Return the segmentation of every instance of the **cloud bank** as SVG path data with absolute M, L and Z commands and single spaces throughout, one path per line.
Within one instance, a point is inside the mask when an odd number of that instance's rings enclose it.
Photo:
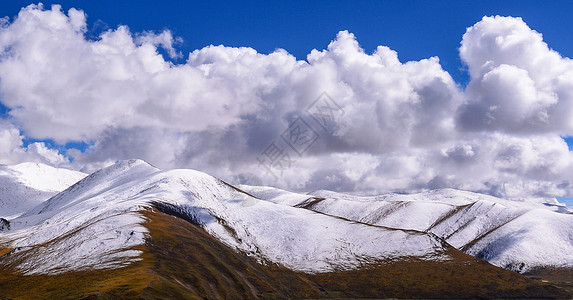
M 248 178 L 254 175 L 264 184 L 299 190 L 327 189 L 372 194 L 392 191 L 405 192 L 448 187 L 487 193 L 508 198 L 573 196 L 572 155 L 561 136 L 573 135 L 573 65 L 569 59 L 550 49 L 540 34 L 531 29 L 519 17 L 486 17 L 466 31 L 461 42 L 460 55 L 470 74 L 468 88 L 461 88 L 441 66 L 437 57 L 401 63 L 396 52 L 381 45 L 372 54 L 365 53 L 352 33 L 341 31 L 325 50 L 313 50 L 303 62 L 281 49 L 265 55 L 246 47 L 209 46 L 189 53 L 185 63 L 175 64 L 161 55 L 160 48 L 171 57 L 183 56 L 174 47 L 178 42 L 169 31 L 132 33 L 126 25 L 104 32 L 96 39 L 87 38 L 86 14 L 76 8 L 64 13 L 58 5 L 47 9 L 39 5 L 31 5 L 21 11 L 17 17 L 0 21 L 0 102 L 10 109 L 8 118 L 0 123 L 0 161 L 6 163 L 32 160 L 64 165 L 89 171 L 119 159 L 142 158 L 161 168 L 194 168 L 231 181 L 236 176 Z M 23 136 L 39 140 L 49 139 L 61 144 L 80 140 L 91 145 L 86 151 L 71 149 L 63 155 L 41 143 L 23 146 Z M 305 151 L 290 146 L 295 129 L 317 139 L 296 141 Z M 260 159 L 276 159 L 273 174 Z M 325 116 L 329 116 L 329 127 L 320 126 Z M 314 119 L 318 108 L 323 118 Z

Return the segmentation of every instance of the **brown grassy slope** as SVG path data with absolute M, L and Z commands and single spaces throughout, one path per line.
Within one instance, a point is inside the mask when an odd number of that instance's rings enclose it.
M 525 274 L 529 277 L 538 280 L 542 280 L 550 283 L 563 289 L 567 291 L 573 295 L 573 269 L 561 268 L 539 268 L 529 272 Z
M 452 249 L 453 261 L 448 263 L 428 262 L 413 259 L 399 263 L 373 266 L 359 270 L 313 275 L 297 273 L 275 265 L 263 266 L 245 255 L 234 251 L 212 237 L 199 227 L 181 219 L 159 212 L 144 212 L 149 221 L 145 225 L 149 229 L 151 238 L 148 244 L 139 248 L 144 251 L 143 260 L 121 269 L 77 272 L 51 276 L 23 276 L 5 268 L 0 270 L 0 297 L 20 299 L 79 299 L 83 298 L 104 299 L 184 299 L 303 298 L 330 298 L 334 297 L 357 298 L 362 297 L 375 298 L 569 298 L 567 294 L 549 285 L 540 283 L 514 273 L 494 267 L 485 262 Z
M 381 298 L 448 298 L 452 299 L 471 298 L 489 299 L 494 298 L 564 298 L 568 299 L 572 296 L 552 286 L 533 281 L 516 273 L 495 267 L 484 261 L 469 256 L 457 251 L 450 251 L 454 257 L 453 261 L 444 263 L 414 259 L 401 263 L 378 266 L 352 271 L 314 275 L 308 276 L 315 282 L 330 292 L 332 296 L 349 298 L 366 296 Z
M 0 244 L 0 257 L 8 253 L 14 249 L 12 248 L 3 248 Z
M 191 296 L 213 299 L 220 298 L 233 299 L 256 298 L 287 298 L 320 297 L 319 288 L 304 278 L 305 276 L 275 265 L 264 266 L 258 263 L 253 259 L 245 255 L 234 251 L 211 236 L 201 228 L 181 219 L 157 212 L 152 213 L 146 212 L 146 216 L 150 221 L 148 226 L 152 238 L 149 245 L 149 251 L 153 255 L 155 264 L 153 269 L 160 278 L 143 292 L 144 297 L 162 297 L 169 299 L 178 298 L 182 299 Z
M 0 265 L 0 298 L 19 299 L 79 299 L 83 298 L 104 299 L 207 299 L 285 298 L 321 297 L 319 288 L 307 280 L 301 275 L 287 269 L 276 266 L 263 266 L 250 257 L 236 252 L 222 244 L 199 227 L 181 219 L 159 212 L 143 212 L 149 221 L 144 225 L 150 230 L 150 238 L 147 244 L 137 248 L 144 251 L 143 260 L 121 269 L 84 271 L 49 276 L 43 275 L 24 276 L 5 266 Z
M 0 298 L 17 299 L 81 299 L 93 295 L 104 295 L 108 298 L 116 298 L 120 299 L 137 298 L 153 278 L 153 274 L 148 270 L 152 267 L 150 254 L 143 254 L 144 261 L 135 263 L 125 268 L 110 270 L 97 270 L 73 272 L 50 276 L 42 275 L 35 275 L 25 276 L 8 267 L 0 265 Z

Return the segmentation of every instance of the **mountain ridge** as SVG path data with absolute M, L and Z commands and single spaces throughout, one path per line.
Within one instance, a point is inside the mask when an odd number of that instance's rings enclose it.
M 432 233 L 470 255 L 485 259 L 498 266 L 520 272 L 524 272 L 542 267 L 573 268 L 573 210 L 561 205 L 518 202 L 475 193 L 450 189 L 436 190 L 411 195 L 393 194 L 365 197 L 355 196 L 321 190 L 302 195 L 272 188 L 240 186 L 244 189 L 267 201 L 275 203 L 300 207 L 360 222 L 402 229 L 411 229 Z M 515 241 L 515 235 L 520 235 L 521 240 Z M 297 201 L 306 197 L 304 201 Z M 512 238 L 513 243 L 507 240 Z
M 204 173 L 188 170 L 159 171 L 142 161 L 125 161 L 92 174 L 19 217 L 10 221 L 13 228 L 5 237 L 11 238 L 14 245 L 23 249 L 53 241 L 62 236 L 71 235 L 96 256 L 113 264 L 117 257 L 137 257 L 136 253 L 121 249 L 144 243 L 146 230 L 139 225 L 142 221 L 137 211 L 151 207 L 154 202 L 164 202 L 182 208 L 206 230 L 225 244 L 260 258 L 284 265 L 293 270 L 308 272 L 321 272 L 360 265 L 364 259 L 400 256 L 431 256 L 440 257 L 443 250 L 440 241 L 426 234 L 371 226 L 342 220 L 306 210 L 259 201 L 253 206 L 243 205 L 249 196 Z M 55 257 L 43 258 L 41 254 L 35 253 L 22 268 L 28 273 L 41 273 L 70 267 L 70 261 L 77 259 L 77 266 L 86 265 L 84 254 L 76 253 L 79 249 L 62 243 L 54 253 L 67 253 L 65 262 L 59 262 Z M 93 234 L 107 235 L 108 242 L 91 246 Z M 324 237 L 317 242 L 317 236 Z
M 467 256 L 448 244 L 444 237 L 428 231 L 376 223 L 363 220 L 326 211 L 336 199 L 326 191 L 314 195 L 298 194 L 267 187 L 233 186 L 202 172 L 185 169 L 162 171 L 141 160 L 126 160 L 91 174 L 22 214 L 9 220 L 10 229 L 0 233 L 0 268 L 4 274 L 0 281 L 13 282 L 20 287 L 30 283 L 35 278 L 67 278 L 68 274 L 119 274 L 127 270 L 155 274 L 159 277 L 144 285 L 135 284 L 132 296 L 187 293 L 215 298 L 221 297 L 209 284 L 208 275 L 226 281 L 230 275 L 238 285 L 227 292 L 249 298 L 267 295 L 271 297 L 396 297 L 432 297 L 452 295 L 471 297 L 469 290 L 485 297 L 508 297 L 512 295 L 524 297 L 561 297 L 565 293 L 489 265 L 480 259 Z M 175 251 L 158 242 L 158 232 L 155 224 L 160 227 L 173 226 L 184 232 L 202 232 L 203 242 L 196 244 L 191 236 L 178 231 L 162 231 L 160 235 L 180 248 L 178 253 L 194 257 L 186 245 L 195 243 L 197 251 L 205 251 L 216 243 L 220 253 L 232 253 L 236 260 L 259 270 L 259 275 L 243 281 L 244 272 L 234 267 L 222 267 L 220 259 L 210 256 L 212 261 L 193 261 L 193 267 L 212 268 L 210 275 L 197 273 L 194 280 L 186 276 L 183 267 L 190 264 L 182 262 L 173 265 L 163 253 Z M 470 276 L 471 269 L 463 266 L 479 264 L 479 276 L 499 276 L 500 281 L 487 283 L 498 286 L 486 288 L 478 281 L 472 281 L 476 288 L 460 282 L 454 286 L 467 288 L 468 294 L 458 294 L 447 286 L 448 279 L 458 281 L 464 276 Z M 423 285 L 432 286 L 431 277 L 443 283 L 434 293 L 419 287 L 414 294 L 405 293 L 405 289 L 390 286 L 388 282 L 399 284 L 385 273 L 390 273 L 413 286 L 412 276 L 426 278 Z M 269 294 L 252 287 L 255 281 L 265 286 L 278 279 L 288 285 Z M 354 196 L 342 195 L 345 200 L 360 205 L 380 204 L 392 196 L 353 200 Z M 372 290 L 354 282 L 356 276 L 381 288 Z M 455 198 L 451 201 L 470 207 L 463 198 Z M 176 275 L 159 266 L 172 264 Z M 352 206 L 344 201 L 345 212 L 352 212 Z M 378 276 L 386 281 L 370 278 L 366 270 L 373 270 L 370 276 Z M 101 295 L 86 288 L 86 295 Z M 177 281 L 190 288 L 179 290 Z M 304 295 L 296 292 L 297 287 L 309 293 Z M 115 286 L 109 288 L 115 293 L 121 288 Z M 454 269 L 459 269 L 458 273 L 444 274 Z M 423 220 L 413 225 L 426 224 L 429 220 Z M 520 282 L 518 288 L 508 281 Z M 177 236 L 189 242 L 177 242 Z M 152 282 L 162 282 L 160 289 Z M 145 289 L 152 289 L 154 293 L 146 294 Z M 553 213 L 554 206 L 544 210 Z M 434 200 L 442 197 L 434 192 Z M 10 295 L 0 289 L 0 295 Z M 334 277 L 343 281 L 333 283 Z
M 61 168 L 57 168 L 39 163 L 22 163 L 15 165 L 0 165 L 0 218 L 13 218 L 21 214 L 78 181 L 88 175 L 84 173 Z

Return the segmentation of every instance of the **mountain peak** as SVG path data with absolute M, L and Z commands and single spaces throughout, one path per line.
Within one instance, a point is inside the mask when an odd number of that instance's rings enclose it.
M 21 214 L 35 206 L 40 204 L 47 199 L 85 177 L 88 174 L 61 168 L 57 168 L 39 163 L 24 163 L 15 165 L 0 165 L 0 217 L 8 218 L 12 218 Z
M 519 272 L 538 265 L 540 259 L 523 251 L 533 249 L 540 253 L 552 253 L 544 261 L 559 267 L 566 266 L 572 252 L 569 237 L 573 227 L 571 215 L 557 212 L 549 206 L 508 201 L 489 196 L 452 190 L 433 191 L 410 195 L 392 194 L 369 197 L 360 197 L 327 191 L 317 191 L 310 194 L 298 194 L 274 188 L 241 186 L 236 188 L 200 171 L 182 169 L 162 171 L 141 160 L 123 160 L 91 174 L 19 216 L 0 219 L 4 225 L 0 236 L 5 249 L 0 249 L 0 267 L 9 266 L 19 273 L 42 275 L 72 274 L 81 271 L 122 269 L 149 258 L 147 251 L 151 244 L 162 247 L 149 220 L 163 214 L 162 220 L 182 220 L 230 251 L 266 266 L 317 278 L 326 274 L 337 274 L 411 262 L 422 265 L 464 265 L 469 257 L 459 249 L 507 268 L 520 267 Z M 22 169 L 36 169 L 34 165 L 24 165 Z M 504 247 L 502 242 L 507 239 L 512 241 Z M 553 246 L 553 250 L 543 252 L 544 248 Z M 494 268 L 488 265 L 487 272 L 493 272 Z M 37 172 L 40 177 L 50 173 Z M 13 181 L 17 185 L 23 186 L 23 182 Z M 53 170 L 39 165 L 39 169 Z M 473 258 L 474 264 L 481 260 Z M 515 263 L 522 258 L 522 264 Z

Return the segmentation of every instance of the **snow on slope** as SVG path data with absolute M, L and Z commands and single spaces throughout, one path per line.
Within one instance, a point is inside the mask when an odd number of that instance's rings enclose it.
M 259 199 L 263 199 L 266 201 L 290 206 L 294 206 L 309 199 L 313 197 L 313 196 L 305 194 L 301 194 L 283 190 L 277 188 L 264 186 L 235 185 L 236 187 Z
M 469 254 L 488 260 L 492 264 L 517 271 L 524 272 L 536 267 L 556 266 L 563 267 L 573 267 L 573 211 L 566 207 L 557 205 L 511 201 L 485 195 L 449 189 L 445 189 L 410 195 L 391 194 L 372 197 L 359 197 L 327 191 L 318 191 L 307 195 L 308 199 L 301 202 L 294 203 L 302 198 L 300 194 L 291 194 L 287 192 L 271 194 L 259 194 L 260 198 L 268 197 L 268 201 L 303 207 L 316 211 L 365 223 L 395 228 L 408 229 L 430 232 L 444 239 L 453 246 Z M 243 187 L 248 191 L 259 188 Z
M 55 273 L 86 268 L 105 268 L 118 267 L 139 259 L 139 252 L 128 248 L 144 243 L 148 230 L 141 224 L 145 221 L 139 212 L 155 203 L 175 208 L 200 224 L 212 235 L 228 245 L 256 257 L 261 261 L 278 263 L 295 270 L 309 272 L 322 272 L 357 267 L 367 262 L 411 256 L 427 259 L 449 259 L 444 253 L 445 247 L 440 240 L 431 235 L 419 232 L 398 230 L 352 222 L 303 209 L 264 201 L 256 201 L 249 196 L 219 180 L 203 173 L 191 170 L 161 171 L 140 160 L 122 161 L 89 176 L 14 220 L 12 230 L 0 235 L 0 239 L 16 248 L 25 259 L 17 265 L 26 274 Z
M 573 214 L 561 214 L 542 209 L 535 209 L 527 212 L 479 239 L 466 250 L 467 253 L 487 260 L 495 265 L 502 266 L 517 271 L 527 271 L 534 267 L 542 266 L 573 267 Z
M 80 172 L 59 168 L 55 168 L 47 165 L 36 163 L 24 163 L 12 166 L 0 165 L 0 218 L 11 219 L 21 214 L 36 205 L 47 199 L 85 177 L 87 174 Z

